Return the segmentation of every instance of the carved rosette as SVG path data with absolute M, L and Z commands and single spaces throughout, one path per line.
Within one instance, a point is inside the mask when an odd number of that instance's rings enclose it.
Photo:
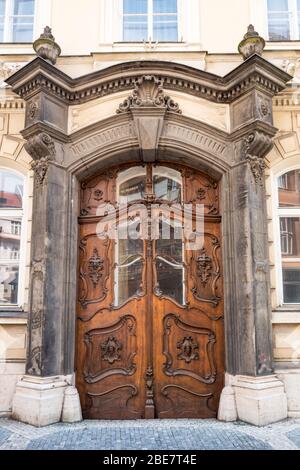
M 112 364 L 117 361 L 121 361 L 121 356 L 120 352 L 122 349 L 122 344 L 116 337 L 112 336 L 111 336 L 107 338 L 105 342 L 101 344 L 101 352 L 102 350 L 101 358 L 105 361 L 106 361 L 110 364 Z
M 243 151 L 244 157 L 249 164 L 255 181 L 258 185 L 263 185 L 264 179 L 264 172 L 267 166 L 264 158 L 267 154 L 272 148 L 273 144 L 272 140 L 269 136 L 258 131 L 254 131 L 246 137 L 244 138 L 243 147 L 244 145 Z
M 158 79 L 155 75 L 144 75 L 135 81 L 135 86 L 132 94 L 122 102 L 117 110 L 117 114 L 128 112 L 131 108 L 150 107 L 154 107 L 164 109 L 180 114 L 182 113 L 177 103 L 168 95 L 166 95 L 163 89 L 163 80 Z
M 188 364 L 192 362 L 194 360 L 198 360 L 199 358 L 199 343 L 195 342 L 192 336 L 187 336 L 177 343 L 177 347 L 180 351 L 180 352 L 177 357 L 179 360 L 183 360 Z
M 46 133 L 40 133 L 30 138 L 24 146 L 26 150 L 33 159 L 34 160 L 31 165 L 32 170 L 34 171 L 37 184 L 42 185 L 44 181 L 49 165 L 49 162 L 53 160 L 55 155 L 55 146 L 54 142 L 50 136 Z

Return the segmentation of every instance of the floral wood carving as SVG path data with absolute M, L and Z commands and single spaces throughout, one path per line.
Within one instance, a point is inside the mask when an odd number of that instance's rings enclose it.
M 196 261 L 197 265 L 197 274 L 200 280 L 201 284 L 205 287 L 210 278 L 211 278 L 213 269 L 213 263 L 212 258 L 207 255 L 205 248 L 203 248 L 200 252 L 200 254 L 197 259 Z
M 221 299 L 217 293 L 218 289 L 218 282 L 221 276 L 220 264 L 218 259 L 217 252 L 220 247 L 220 243 L 217 237 L 209 233 L 205 232 L 204 235 L 206 240 L 211 242 L 211 256 L 208 255 L 206 247 L 201 249 L 199 256 L 197 256 L 197 252 L 193 253 L 190 265 L 195 267 L 195 269 L 191 268 L 191 272 L 194 283 L 194 285 L 191 290 L 195 299 L 201 302 L 209 303 L 216 307 L 217 307 Z
M 183 321 L 178 314 L 170 313 L 164 317 L 163 326 L 164 324 L 163 345 L 163 353 L 166 358 L 164 365 L 164 373 L 168 376 L 176 377 L 177 376 L 187 376 L 195 379 L 203 383 L 211 384 L 215 382 L 217 372 L 216 370 L 214 352 L 214 345 L 216 341 L 216 335 L 212 330 L 196 326 Z M 199 350 L 199 343 L 193 339 L 196 335 L 199 339 L 202 337 L 206 344 L 204 347 L 210 369 L 209 373 L 204 376 L 197 372 L 179 367 L 174 365 L 174 360 L 175 352 L 170 339 L 176 331 L 183 331 L 187 334 L 183 339 L 177 343 L 177 348 L 181 349 L 181 353 L 177 355 L 177 359 L 183 360 L 187 363 L 200 358 Z
M 131 376 L 135 374 L 136 370 L 136 366 L 134 359 L 137 353 L 136 324 L 136 319 L 131 315 L 124 315 L 115 323 L 107 327 L 94 329 L 87 332 L 84 338 L 86 349 L 86 354 L 84 366 L 84 378 L 87 383 L 96 383 L 105 378 L 115 375 Z M 120 337 L 124 339 L 124 343 L 117 339 L 116 334 Z M 99 349 L 102 355 L 99 361 Z M 104 364 L 106 361 L 107 365 Z
M 96 304 L 105 299 L 108 291 L 106 284 L 109 278 L 110 266 L 109 257 L 108 255 L 111 244 L 111 239 L 107 237 L 101 241 L 101 245 L 97 248 L 93 247 L 98 239 L 95 233 L 91 233 L 80 240 L 79 246 L 81 253 L 80 276 L 79 301 L 85 310 L 89 304 Z M 95 296 L 94 289 L 97 289 L 98 295 Z M 80 319 L 86 320 L 85 315 Z M 89 256 L 90 251 L 92 251 L 92 257 Z M 92 245 L 91 250 L 89 248 L 90 244 Z
M 92 281 L 94 287 L 97 287 L 97 285 L 99 281 L 103 275 L 104 265 L 104 259 L 100 257 L 97 248 L 94 248 L 92 257 L 89 260 L 88 264 L 89 276 Z
M 122 102 L 117 110 L 117 113 L 123 113 L 128 111 L 132 108 L 149 107 L 154 107 L 161 108 L 180 114 L 182 113 L 178 104 L 170 96 L 165 94 L 163 88 L 163 80 L 158 79 L 155 75 L 144 75 L 135 81 L 135 86 L 132 94 Z
M 243 151 L 245 159 L 249 163 L 254 179 L 257 184 L 263 185 L 264 177 L 264 173 L 266 166 L 264 158 L 267 154 L 273 147 L 273 143 L 271 138 L 261 132 L 255 131 L 244 138 L 244 142 L 243 143 L 244 147 Z
M 109 364 L 113 364 L 114 362 L 119 361 L 121 360 L 121 356 L 120 352 L 122 349 L 122 343 L 118 341 L 116 337 L 112 336 L 109 336 L 105 342 L 101 344 L 101 352 L 102 350 L 101 358 L 105 361 L 109 362 Z
M 189 363 L 193 360 L 198 360 L 199 358 L 199 354 L 198 350 L 199 348 L 199 344 L 193 340 L 192 336 L 185 336 L 182 340 L 177 343 L 177 348 L 181 351 L 178 355 L 177 358 L 181 360 L 183 360 L 187 363 Z

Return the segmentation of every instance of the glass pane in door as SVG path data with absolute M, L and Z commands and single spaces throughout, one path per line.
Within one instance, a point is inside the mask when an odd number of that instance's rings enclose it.
M 170 297 L 177 301 L 178 303 L 183 304 L 185 303 L 184 280 L 184 249 L 182 239 L 179 235 L 181 231 L 178 226 L 174 222 L 170 224 L 160 221 L 159 238 L 156 242 L 156 282 L 155 291 L 156 295 Z

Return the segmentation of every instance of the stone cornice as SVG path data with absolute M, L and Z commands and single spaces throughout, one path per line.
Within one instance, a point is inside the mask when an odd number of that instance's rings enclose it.
M 225 76 L 221 77 L 210 73 L 180 64 L 158 61 L 137 61 L 120 64 L 73 79 L 55 67 L 38 57 L 7 79 L 7 83 L 12 86 L 13 90 L 23 98 L 27 100 L 41 91 L 55 96 L 69 105 L 83 103 L 104 96 L 119 92 L 133 89 L 138 79 L 147 74 L 155 75 L 162 81 L 164 90 L 174 90 L 203 98 L 215 102 L 230 103 L 253 88 L 257 88 L 272 96 L 278 93 L 284 89 L 291 76 L 259 56 L 254 55 Z

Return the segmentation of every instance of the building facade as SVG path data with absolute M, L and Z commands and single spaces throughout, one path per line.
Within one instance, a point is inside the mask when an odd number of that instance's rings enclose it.
M 61 420 L 74 421 L 84 417 L 98 419 L 193 418 L 216 417 L 225 420 L 239 419 L 258 425 L 300 415 L 300 67 L 300 2 L 296 0 L 93 0 L 75 2 L 52 0 L 2 0 L 0 8 L 0 414 L 41 426 Z M 192 214 L 188 235 L 182 228 L 182 207 Z M 146 237 L 126 237 L 119 234 L 139 231 L 144 213 Z M 198 205 L 203 209 L 198 230 L 195 217 Z M 199 234 L 203 245 L 190 246 Z M 160 206 L 173 209 L 166 218 Z M 149 215 L 158 225 L 155 233 Z M 117 236 L 111 236 L 110 227 L 117 231 Z

